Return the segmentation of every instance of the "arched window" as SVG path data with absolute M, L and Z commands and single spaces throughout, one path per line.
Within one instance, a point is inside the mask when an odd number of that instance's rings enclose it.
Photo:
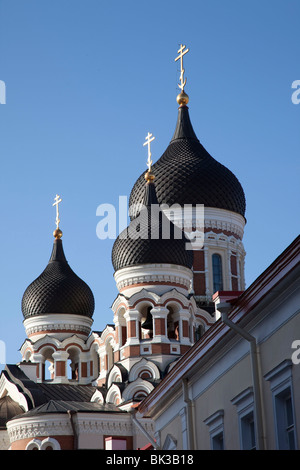
M 222 264 L 222 259 L 220 255 L 218 254 L 213 254 L 212 257 L 213 278 L 213 290 L 214 294 L 215 292 L 223 290 L 223 285 Z

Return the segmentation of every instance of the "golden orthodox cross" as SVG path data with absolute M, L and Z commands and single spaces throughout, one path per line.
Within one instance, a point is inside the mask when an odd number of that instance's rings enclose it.
M 153 161 L 152 163 L 151 156 L 151 149 L 150 145 L 153 140 L 155 140 L 155 137 L 152 135 L 153 134 L 148 132 L 148 133 L 145 139 L 146 141 L 143 145 L 143 146 L 148 145 L 148 159 L 147 161 L 148 171 L 151 172 L 151 168 Z
M 55 203 L 54 201 L 53 206 L 56 206 L 56 227 L 58 230 L 60 221 L 59 216 L 59 206 L 58 206 L 61 201 L 62 203 L 62 200 L 59 195 L 56 195 L 55 199 L 54 197 Z
M 175 62 L 176 61 L 180 59 L 180 66 L 181 70 L 180 77 L 180 84 L 178 84 L 178 87 L 183 91 L 186 84 L 186 78 L 185 81 L 183 77 L 185 71 L 183 67 L 183 57 L 188 51 L 189 53 L 189 49 L 185 49 L 186 47 L 186 46 L 181 44 L 181 45 L 178 51 L 179 55 L 175 58 Z

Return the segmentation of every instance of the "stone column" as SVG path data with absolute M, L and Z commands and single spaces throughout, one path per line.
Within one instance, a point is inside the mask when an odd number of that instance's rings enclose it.
M 182 309 L 178 311 L 174 317 L 174 320 L 179 322 L 179 340 L 181 344 L 191 345 L 190 336 L 190 314 L 188 310 L 187 310 Z
M 37 369 L 36 373 L 37 377 L 37 381 L 38 383 L 42 383 L 45 379 L 45 359 L 43 355 L 39 353 L 34 353 L 31 358 L 32 362 L 33 362 L 37 363 Z
M 52 356 L 54 360 L 54 369 L 55 373 L 54 380 L 52 380 L 56 383 L 68 383 L 69 381 L 67 375 L 67 360 L 69 356 L 69 354 L 65 351 L 57 351 L 52 354 Z
M 153 340 L 156 342 L 169 342 L 169 340 L 167 334 L 167 317 L 169 313 L 168 309 L 164 307 L 155 307 L 151 309 L 151 312 L 153 320 Z
M 125 314 L 124 315 L 125 320 L 126 318 L 127 334 L 127 338 L 126 345 L 136 345 L 140 343 L 139 327 L 139 323 L 141 320 L 141 313 L 137 310 L 133 309 L 131 310 L 127 310 Z

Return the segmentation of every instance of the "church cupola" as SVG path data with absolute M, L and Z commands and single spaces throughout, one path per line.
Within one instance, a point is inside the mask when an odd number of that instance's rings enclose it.
M 97 375 L 97 358 L 86 343 L 90 336 L 94 310 L 94 296 L 88 285 L 74 273 L 68 263 L 63 249 L 62 238 L 62 232 L 59 227 L 59 216 L 58 205 L 61 201 L 60 197 L 56 196 L 54 205 L 56 206 L 56 228 L 53 234 L 55 238 L 49 262 L 44 270 L 28 287 L 25 291 L 22 300 L 22 309 L 27 337 L 21 348 L 22 359 L 23 363 L 36 364 L 36 382 L 50 381 L 54 383 L 71 383 L 89 384 Z
M 112 261 L 115 272 L 115 277 L 119 291 L 130 294 L 144 286 L 150 287 L 160 294 L 171 286 L 188 292 L 191 286 L 191 271 L 193 263 L 193 252 L 187 238 L 181 228 L 175 225 L 169 220 L 161 209 L 157 199 L 155 181 L 155 177 L 151 168 L 152 162 L 147 164 L 149 168 L 144 177 L 144 194 L 137 213 L 128 226 L 117 238 L 112 249 Z
M 163 155 L 153 164 L 153 171 L 155 175 L 155 186 L 158 203 L 170 209 L 164 209 L 165 213 L 176 224 L 186 227 L 191 227 L 192 232 L 197 230 L 197 221 L 194 215 L 190 215 L 182 209 L 186 207 L 203 207 L 203 244 L 194 251 L 194 261 L 193 266 L 194 278 L 194 290 L 198 305 L 209 310 L 214 311 L 212 296 L 216 290 L 241 291 L 245 289 L 244 272 L 244 263 L 245 253 L 242 241 L 246 221 L 245 217 L 246 203 L 243 189 L 237 177 L 227 168 L 210 155 L 200 142 L 194 130 L 190 119 L 188 106 L 189 98 L 184 89 L 186 81 L 183 76 L 184 71 L 182 63 L 183 57 L 188 50 L 182 45 L 179 50 L 179 55 L 177 59 L 181 61 L 181 71 L 179 87 L 181 91 L 177 98 L 179 107 L 177 121 L 173 136 Z M 138 208 L 144 197 L 143 173 L 137 180 L 132 189 L 129 200 L 130 214 L 133 219 L 136 215 Z M 178 211 L 175 206 L 180 206 Z
M 148 144 L 148 170 L 143 176 L 143 197 L 136 213 L 126 230 L 121 233 L 115 242 L 112 251 L 112 261 L 115 271 L 114 276 L 119 293 L 112 306 L 114 314 L 115 336 L 113 355 L 115 364 L 120 362 L 129 372 L 143 357 L 145 361 L 145 372 L 141 371 L 140 379 L 148 374 L 153 378 L 147 368 L 150 361 L 154 362 L 162 374 L 168 364 L 184 353 L 194 343 L 195 333 L 201 322 L 201 315 L 191 294 L 192 280 L 193 251 L 189 239 L 182 230 L 166 217 L 158 202 L 156 192 L 156 176 L 152 169 L 150 143 L 154 138 L 148 133 L 146 144 Z M 106 360 L 100 375 L 100 383 L 106 382 L 112 364 Z
M 51 336 L 55 336 L 61 339 L 70 335 L 71 330 L 85 337 L 90 333 L 90 328 L 93 322 L 92 318 L 94 310 L 94 297 L 92 292 L 88 285 L 80 278 L 76 275 L 69 265 L 64 253 L 62 239 L 62 232 L 59 228 L 59 219 L 54 234 L 54 241 L 51 255 L 48 264 L 44 270 L 27 288 L 24 293 L 22 300 L 22 311 L 24 318 L 24 324 L 28 337 L 35 340 L 46 334 Z

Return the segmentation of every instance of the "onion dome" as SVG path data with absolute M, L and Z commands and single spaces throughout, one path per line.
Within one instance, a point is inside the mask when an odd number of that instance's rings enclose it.
M 148 182 L 143 184 L 143 194 L 142 203 L 136 216 L 130 223 L 128 227 L 117 237 L 112 250 L 112 263 L 115 271 L 125 267 L 148 264 L 173 264 L 191 268 L 193 263 L 193 254 L 192 250 L 187 250 L 185 245 L 189 242 L 180 228 L 175 226 L 164 214 L 160 208 L 158 202 L 154 182 L 154 176 L 149 170 L 145 176 Z
M 6 429 L 6 423 L 10 420 L 17 415 L 23 414 L 25 412 L 24 410 L 19 404 L 12 400 L 11 396 L 6 395 L 0 399 L 0 430 L 5 429 Z
M 223 209 L 237 213 L 244 217 L 246 205 L 244 192 L 240 183 L 234 174 L 210 155 L 198 140 L 191 123 L 187 106 L 188 96 L 183 92 L 178 95 L 177 99 L 179 106 L 177 123 L 174 134 L 169 145 L 159 160 L 152 166 L 156 177 L 156 193 L 159 204 L 166 204 L 170 206 L 177 203 L 182 207 L 186 204 L 194 205 L 199 204 L 205 204 L 203 206 Z M 144 192 L 143 175 L 141 175 L 136 182 L 131 192 L 129 202 L 131 218 L 135 216 L 137 208 L 142 201 Z
M 86 316 L 91 318 L 94 311 L 94 297 L 92 292 L 88 285 L 75 274 L 67 262 L 64 252 L 61 238 L 62 232 L 58 229 L 54 231 L 55 239 L 51 256 L 47 266 L 40 276 L 27 287 L 22 299 L 22 312 L 25 319 L 34 316 L 49 314 L 70 314 Z

